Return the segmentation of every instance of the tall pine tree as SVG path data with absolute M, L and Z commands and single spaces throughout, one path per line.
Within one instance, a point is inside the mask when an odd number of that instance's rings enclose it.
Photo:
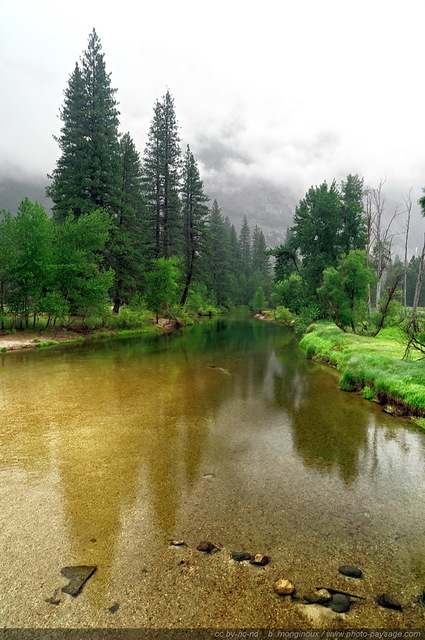
M 145 226 L 146 210 L 142 190 L 142 168 L 139 154 L 129 133 L 125 133 L 120 142 L 120 177 L 119 200 L 114 221 L 109 248 L 110 257 L 109 261 L 115 273 L 115 279 L 112 294 L 114 304 L 113 311 L 118 314 L 121 303 L 128 303 L 132 296 L 137 290 L 143 277 L 143 270 L 145 265 L 146 230 Z
M 208 213 L 208 207 L 205 205 L 208 199 L 204 192 L 203 183 L 200 176 L 196 160 L 188 145 L 184 160 L 182 186 L 183 241 L 184 245 L 183 250 L 183 261 L 185 273 L 185 282 L 180 304 L 184 305 L 188 296 L 189 290 L 195 270 L 195 265 L 200 253 L 205 249 L 206 223 L 206 217 Z
M 143 187 L 149 212 L 152 242 L 153 246 L 152 258 L 167 257 L 178 255 L 180 250 L 181 224 L 181 208 L 179 196 L 180 184 L 181 158 L 180 140 L 174 106 L 174 101 L 168 90 L 161 101 L 157 101 L 154 108 L 154 115 L 148 134 L 148 141 L 144 152 L 143 169 Z
M 54 217 L 62 222 L 70 212 L 77 217 L 100 207 L 112 215 L 117 205 L 119 172 L 118 143 L 118 113 L 115 95 L 116 90 L 111 87 L 110 76 L 106 70 L 100 41 L 94 29 L 89 37 L 88 47 L 81 59 L 81 64 L 77 63 L 64 93 L 65 99 L 60 115 L 63 123 L 60 136 L 56 138 L 61 151 L 61 155 L 51 175 L 52 182 L 45 192 L 52 198 Z

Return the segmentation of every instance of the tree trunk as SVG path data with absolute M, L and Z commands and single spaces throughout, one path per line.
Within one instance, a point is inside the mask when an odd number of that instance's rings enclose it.
M 187 275 L 184 289 L 181 297 L 180 304 L 182 307 L 185 304 L 187 299 L 189 290 L 193 275 L 194 265 L 194 256 L 192 251 L 192 253 L 191 260 Z
M 391 286 L 387 288 L 387 292 L 386 299 L 384 303 L 380 308 L 380 312 L 381 314 L 376 330 L 370 334 L 370 337 L 374 337 L 378 335 L 382 328 L 387 314 L 390 303 L 392 300 L 402 277 L 402 274 L 398 274 L 400 275 L 396 276 Z
M 121 301 L 121 300 L 118 294 L 114 297 L 114 300 L 113 313 L 118 314 L 120 309 Z
M 418 308 L 421 289 L 424 269 L 425 255 L 425 233 L 424 235 L 424 242 L 422 250 L 419 268 L 415 288 L 414 299 L 413 301 L 411 318 L 408 325 L 408 329 L 412 327 L 416 331 L 418 330 L 417 313 L 417 308 Z

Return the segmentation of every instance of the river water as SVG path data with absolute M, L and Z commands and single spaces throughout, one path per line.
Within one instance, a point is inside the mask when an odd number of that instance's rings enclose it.
M 306 360 L 290 331 L 244 317 L 207 320 L 178 334 L 150 340 L 127 340 L 6 354 L 0 358 L 1 455 L 0 624 L 4 627 L 152 627 L 294 628 L 425 627 L 425 610 L 414 602 L 425 587 L 425 514 L 424 485 L 425 435 L 403 420 L 382 413 L 379 406 L 338 390 L 335 372 Z M 294 581 L 298 597 L 316 587 L 329 587 L 361 596 L 346 615 L 338 615 L 320 606 L 274 595 L 273 584 L 280 577 Z M 76 599 L 59 591 L 67 583 L 59 569 L 71 565 L 95 565 L 97 570 Z M 265 568 L 230 560 L 233 550 L 268 554 L 272 561 Z M 404 612 L 382 609 L 374 598 L 385 591 L 403 604 Z M 344 563 L 361 567 L 364 577 L 360 580 L 341 576 L 337 568 Z M 195 549 L 200 540 L 211 540 L 221 551 L 207 555 Z M 169 539 L 185 540 L 186 545 L 171 546 Z M 60 604 L 45 601 L 55 595 Z

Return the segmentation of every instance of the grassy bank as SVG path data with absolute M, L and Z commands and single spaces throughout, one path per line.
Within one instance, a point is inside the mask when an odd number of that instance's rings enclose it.
M 319 323 L 312 326 L 300 341 L 300 345 L 306 353 L 307 357 L 336 367 L 342 374 L 340 381 L 340 389 L 347 391 L 361 391 L 365 398 L 376 401 L 385 406 L 388 412 L 400 415 L 425 416 L 425 366 L 423 361 L 418 360 L 403 361 L 403 356 L 405 351 L 406 341 L 400 329 L 392 328 L 382 330 L 378 336 L 373 338 L 344 333 L 333 324 L 327 323 Z

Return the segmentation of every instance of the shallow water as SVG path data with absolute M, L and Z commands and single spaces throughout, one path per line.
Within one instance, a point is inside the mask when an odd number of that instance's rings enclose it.
M 414 603 L 425 586 L 424 434 L 411 428 L 408 422 L 383 414 L 378 406 L 338 390 L 335 372 L 307 361 L 289 332 L 267 323 L 235 318 L 206 321 L 179 334 L 149 341 L 130 340 L 2 355 L 1 359 L 1 532 L 0 625 L 7 627 L 307 627 L 425 627 L 424 610 Z M 344 616 L 274 595 L 273 582 L 282 576 L 295 582 L 299 596 L 317 586 L 331 587 L 365 597 Z M 78 564 L 97 565 L 97 570 L 76 599 L 61 593 L 59 606 L 45 601 L 67 582 L 60 574 L 61 567 Z M 231 551 L 270 554 L 272 561 L 265 569 L 230 560 Z M 381 609 L 373 600 L 381 592 L 388 592 L 404 604 L 404 613 Z M 363 580 L 339 576 L 338 566 L 351 563 L 364 570 Z M 210 540 L 222 550 L 209 556 L 195 550 L 199 540 Z M 171 547 L 168 539 L 184 539 L 188 546 Z M 114 604 L 121 605 L 115 614 L 107 610 Z

